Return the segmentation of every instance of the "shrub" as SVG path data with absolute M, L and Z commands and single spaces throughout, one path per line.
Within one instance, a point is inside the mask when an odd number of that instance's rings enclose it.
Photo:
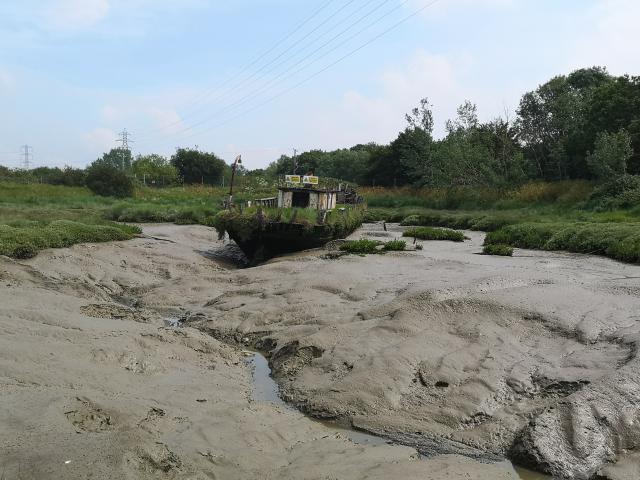
M 631 208 L 640 205 L 640 176 L 630 175 L 621 175 L 603 184 L 594 190 L 587 203 L 588 206 L 597 210 L 611 210 L 621 208 Z
M 406 248 L 406 242 L 402 240 L 393 240 L 386 242 L 383 247 L 384 252 L 385 251 L 404 251 Z
M 368 254 L 379 253 L 379 248 L 382 243 L 378 241 L 374 240 L 364 239 L 349 241 L 344 243 L 340 246 L 340 250 L 350 253 L 357 254 Z
M 512 256 L 514 251 L 513 247 L 503 244 L 488 244 L 483 247 L 483 253 L 488 255 L 505 256 Z
M 424 240 L 448 240 L 458 242 L 463 242 L 465 238 L 463 233 L 455 230 L 426 227 L 417 227 L 403 231 L 403 236 L 417 238 Z
M 78 243 L 91 242 L 103 242 L 129 239 L 140 232 L 140 228 L 134 226 L 110 224 L 87 224 L 65 220 L 58 220 L 47 224 L 27 224 L 19 226 L 0 225 L 0 254 L 16 258 L 32 258 L 40 249 L 67 247 Z
M 549 250 L 563 250 L 580 253 L 598 254 L 622 261 L 634 263 L 640 263 L 640 225 L 631 223 L 597 223 L 576 222 L 572 223 L 532 223 L 507 226 L 495 232 L 489 233 L 485 239 L 485 245 L 498 244 L 505 244 L 522 248 Z
M 86 184 L 90 190 L 98 195 L 108 197 L 108 196 L 122 198 L 132 196 L 134 191 L 133 181 L 122 171 L 108 165 L 96 163 L 87 169 Z

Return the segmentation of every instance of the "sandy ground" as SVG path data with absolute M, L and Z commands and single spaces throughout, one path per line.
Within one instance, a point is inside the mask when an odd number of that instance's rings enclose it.
M 606 479 L 637 479 L 639 461 L 632 451 L 640 441 L 640 390 L 636 346 L 640 323 L 640 268 L 596 257 L 521 251 L 512 258 L 478 256 L 483 235 L 473 232 L 466 243 L 427 242 L 422 251 L 363 257 L 324 258 L 326 251 L 313 251 L 278 259 L 254 269 L 236 270 L 210 254 L 222 246 L 208 227 L 144 226 L 147 237 L 115 244 L 87 245 L 48 251 L 27 262 L 0 258 L 0 478 L 117 478 L 218 479 L 250 478 L 361 479 L 392 478 L 441 479 L 514 479 L 519 477 L 504 463 L 485 463 L 509 455 L 560 477 L 583 479 L 599 473 Z M 251 372 L 241 352 L 244 346 L 261 349 L 268 357 L 286 398 L 314 416 L 340 420 L 410 446 L 360 445 L 293 410 L 252 399 Z M 378 226 L 367 226 L 356 235 L 397 236 L 397 231 L 383 233 Z M 431 457 L 419 459 L 415 449 Z

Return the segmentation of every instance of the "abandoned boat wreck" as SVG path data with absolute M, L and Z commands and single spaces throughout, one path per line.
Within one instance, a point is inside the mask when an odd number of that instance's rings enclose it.
M 280 254 L 289 253 L 322 246 L 333 239 L 346 237 L 361 225 L 364 214 L 364 208 L 360 198 L 352 195 L 357 201 L 353 204 L 338 204 L 338 198 L 346 198 L 343 189 L 317 188 L 306 182 L 300 186 L 290 184 L 279 188 L 277 197 L 258 199 L 243 205 L 231 205 L 214 218 L 214 225 L 221 239 L 226 234 L 237 244 L 250 261 L 254 265 Z

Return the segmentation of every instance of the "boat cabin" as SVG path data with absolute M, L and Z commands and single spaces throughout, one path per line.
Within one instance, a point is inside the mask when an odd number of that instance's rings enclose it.
M 278 193 L 278 208 L 305 208 L 317 210 L 331 210 L 336 208 L 337 194 L 339 192 L 332 190 L 323 190 L 301 187 L 280 187 Z

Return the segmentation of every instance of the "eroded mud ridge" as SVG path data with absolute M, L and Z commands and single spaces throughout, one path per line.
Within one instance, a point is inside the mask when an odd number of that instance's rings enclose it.
M 44 253 L 24 263 L 0 258 L 0 331 L 0 402 L 0 469 L 9 478 L 129 478 L 134 479 L 274 478 L 344 479 L 389 478 L 512 480 L 519 477 L 503 463 L 485 463 L 507 457 L 561 479 L 640 479 L 640 460 L 635 450 L 640 440 L 640 368 L 636 354 L 640 322 L 640 267 L 584 256 L 519 251 L 513 259 L 479 256 L 482 235 L 469 233 L 471 240 L 462 244 L 429 242 L 422 251 L 330 260 L 321 250 L 285 257 L 250 270 L 237 270 L 216 259 L 214 233 L 205 227 L 147 226 L 148 238 L 110 245 L 83 245 Z M 266 353 L 285 400 L 316 417 L 341 420 L 402 445 L 360 445 L 313 422 L 299 412 L 251 399 L 251 374 L 240 349 L 229 344 L 254 347 Z M 366 226 L 356 236 L 379 233 L 376 226 Z M 387 235 L 398 235 L 389 225 Z
M 197 325 L 218 338 L 250 344 L 266 352 L 285 399 L 314 417 L 347 420 L 355 427 L 416 447 L 424 455 L 455 453 L 482 459 L 512 458 L 520 464 L 559 477 L 584 479 L 608 474 L 609 466 L 635 448 L 640 432 L 637 421 L 640 402 L 636 353 L 638 297 L 626 294 L 633 280 L 614 272 L 629 268 L 599 259 L 558 254 L 515 260 L 515 267 L 494 266 L 494 258 L 480 257 L 467 265 L 468 245 L 459 258 L 449 247 L 442 258 L 427 249 L 427 259 L 405 254 L 372 258 L 349 257 L 341 262 L 320 263 L 307 257 L 268 264 L 249 279 L 247 272 L 238 272 L 239 285 L 206 305 L 207 318 Z M 606 266 L 611 269 L 601 277 L 597 269 Z
M 266 351 L 284 398 L 314 417 L 348 420 L 353 426 L 417 448 L 423 455 L 456 454 L 495 460 L 509 456 L 526 466 L 552 474 L 587 478 L 614 454 L 619 445 L 607 445 L 607 436 L 613 443 L 619 434 L 614 425 L 607 424 L 606 415 L 588 404 L 602 387 L 602 382 L 635 359 L 635 345 L 619 339 L 581 342 L 576 332 L 564 330 L 539 315 L 476 300 L 436 299 L 429 291 L 417 294 L 401 294 L 391 302 L 358 312 L 351 321 L 297 337 L 288 331 L 254 334 L 209 330 L 215 337 L 249 345 Z M 609 391 L 602 399 L 613 422 L 624 421 L 617 412 L 631 398 Z M 603 449 L 594 449 L 592 444 L 595 434 L 601 439 Z M 582 423 L 583 431 L 576 431 L 576 422 Z

